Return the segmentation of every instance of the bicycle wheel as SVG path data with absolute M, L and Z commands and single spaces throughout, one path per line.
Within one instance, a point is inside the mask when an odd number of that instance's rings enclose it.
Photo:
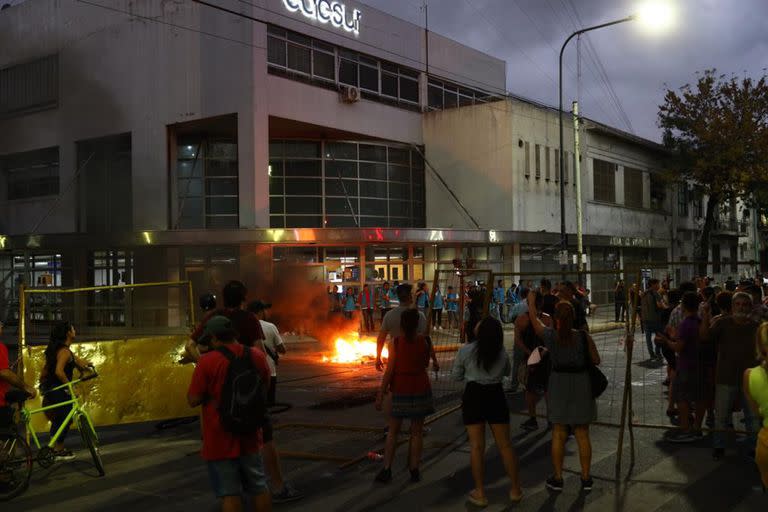
M 7 501 L 23 493 L 28 487 L 32 471 L 33 462 L 31 450 L 24 438 L 16 434 L 0 437 L 0 501 Z
M 97 438 L 89 420 L 85 417 L 84 413 L 78 416 L 77 422 L 79 430 L 84 443 L 88 448 L 92 457 L 95 466 L 100 476 L 105 476 L 105 470 L 101 458 Z

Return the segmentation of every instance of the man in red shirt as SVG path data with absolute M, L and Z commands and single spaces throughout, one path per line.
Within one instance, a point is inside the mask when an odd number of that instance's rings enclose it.
M 34 387 L 28 385 L 14 372 L 10 368 L 8 350 L 4 343 L 0 340 L 0 425 L 5 422 L 12 421 L 12 412 L 9 408 L 5 400 L 5 395 L 12 386 L 22 389 L 31 397 L 37 396 Z M 0 321 L 0 335 L 2 335 L 3 323 Z
M 262 458 L 260 451 L 263 445 L 262 430 L 246 435 L 236 435 L 224 429 L 218 411 L 218 406 L 229 366 L 228 358 L 216 349 L 223 347 L 238 357 L 242 356 L 244 350 L 249 350 L 254 364 L 264 382 L 269 383 L 270 373 L 264 353 L 260 350 L 250 349 L 236 342 L 237 333 L 231 320 L 223 316 L 214 316 L 207 321 L 204 333 L 211 337 L 211 350 L 201 356 L 194 371 L 188 392 L 188 402 L 191 408 L 203 404 L 202 417 L 203 442 L 201 456 L 207 463 L 210 481 L 217 497 L 222 499 L 222 512 L 241 511 L 243 491 L 250 495 L 254 511 L 271 511 L 271 499 L 266 480 Z

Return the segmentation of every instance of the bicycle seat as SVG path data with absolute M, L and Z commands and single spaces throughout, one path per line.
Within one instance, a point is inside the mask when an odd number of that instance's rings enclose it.
M 5 393 L 5 399 L 6 403 L 14 403 L 21 404 L 29 398 L 29 395 L 25 391 L 18 389 L 13 389 Z

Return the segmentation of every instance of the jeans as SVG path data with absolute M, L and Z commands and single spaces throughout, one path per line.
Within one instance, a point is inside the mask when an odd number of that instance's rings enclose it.
M 362 311 L 363 320 L 364 326 L 363 326 L 366 332 L 373 332 L 374 330 L 373 309 L 368 308 L 364 308 Z
M 745 428 L 748 433 L 747 442 L 749 446 L 754 446 L 756 442 L 757 421 L 746 399 L 741 385 L 725 385 L 717 384 L 715 390 L 715 430 L 725 429 L 727 424 L 732 418 L 732 408 L 737 399 L 743 410 L 745 422 Z M 713 441 L 713 448 L 725 448 L 725 432 L 714 432 L 712 437 Z
M 615 321 L 617 322 L 625 320 L 626 316 L 626 302 L 615 302 Z
M 49 411 L 51 423 L 50 436 L 53 437 L 62 425 L 72 409 L 72 403 L 56 408 Z M 44 396 L 43 407 L 47 406 L 72 400 L 72 399 L 67 389 L 60 389 L 58 390 L 49 392 Z M 63 443 L 69 430 L 71 422 L 68 422 L 58 439 L 58 443 Z
M 258 453 L 244 454 L 237 458 L 211 461 L 207 461 L 207 465 L 210 482 L 216 496 L 220 498 L 231 496 L 239 496 L 244 493 L 251 496 L 256 496 L 268 491 L 262 456 Z
M 644 322 L 644 328 L 645 334 L 647 347 L 649 354 L 650 358 L 657 357 L 661 357 L 661 345 L 658 345 L 653 342 L 654 336 L 657 332 L 663 332 L 663 327 L 659 323 L 653 322 Z
M 433 327 L 442 326 L 442 315 L 443 309 L 432 309 L 432 325 Z

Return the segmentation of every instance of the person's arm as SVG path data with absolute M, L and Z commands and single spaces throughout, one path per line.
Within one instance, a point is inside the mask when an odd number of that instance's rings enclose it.
M 531 355 L 531 350 L 524 344 L 523 339 L 523 333 L 525 329 L 528 325 L 528 315 L 520 315 L 516 318 L 514 328 L 514 334 L 515 346 L 520 350 L 527 356 Z
M 284 342 L 278 330 L 275 326 L 273 329 L 274 339 L 274 343 L 276 351 L 280 354 L 284 354 L 287 352 L 285 346 Z
M 676 353 L 682 352 L 685 346 L 685 341 L 680 338 L 673 338 L 662 335 L 659 334 L 667 345 L 670 348 Z
M 601 360 L 600 356 L 593 339 L 589 334 L 585 333 L 584 334 L 586 337 L 590 358 L 593 364 L 597 366 L 601 364 Z
M 385 371 L 381 381 L 381 385 L 376 396 L 375 406 L 376 410 L 381 411 L 383 407 L 383 396 L 389 391 L 394 371 L 396 355 L 393 343 L 392 349 L 390 352 Z
M 751 371 L 756 371 L 760 368 L 754 368 L 745 370 L 742 383 L 745 397 L 749 407 L 750 407 L 756 418 L 760 418 L 759 406 L 752 396 L 749 387 L 749 377 Z
M 206 387 L 205 371 L 200 364 L 195 366 L 187 395 L 187 401 L 189 406 L 193 408 L 204 403 L 205 399 Z
M 383 364 L 381 359 L 381 355 L 386 339 L 388 333 L 383 324 L 382 327 L 377 337 L 377 341 L 376 356 L 375 366 L 378 371 L 383 371 Z M 384 320 L 386 321 L 386 315 Z
M 74 361 L 76 366 L 81 372 L 87 369 L 93 365 L 90 361 L 82 359 L 77 356 L 76 357 L 73 353 Z
M 17 388 L 22 389 L 31 397 L 29 398 L 34 398 L 37 393 L 34 387 L 28 385 L 14 372 L 7 368 L 0 371 L 0 380 L 2 380 Z
M 464 351 L 459 350 L 454 361 L 451 373 L 453 379 L 457 381 L 463 381 L 465 378 L 465 362 Z
M 528 313 L 529 320 L 533 327 L 534 331 L 539 338 L 543 338 L 545 330 L 545 326 L 538 317 L 538 313 L 535 302 L 536 302 L 536 296 L 535 291 L 531 290 L 528 294 L 527 299 Z
M 188 359 L 195 363 L 199 361 L 201 354 L 197 342 L 191 338 L 186 341 L 185 347 L 185 353 Z
M 428 357 L 426 362 L 425 367 L 429 365 L 429 360 L 431 359 L 433 367 L 433 372 L 438 372 L 440 368 L 439 362 L 438 362 L 432 341 L 430 336 L 425 336 L 425 341 L 428 347 Z
M 702 320 L 699 327 L 699 335 L 701 342 L 706 343 L 713 341 L 709 338 L 711 338 L 717 335 L 717 329 L 713 329 L 711 314 L 711 307 L 709 303 L 704 303 L 701 308 L 702 316 Z

